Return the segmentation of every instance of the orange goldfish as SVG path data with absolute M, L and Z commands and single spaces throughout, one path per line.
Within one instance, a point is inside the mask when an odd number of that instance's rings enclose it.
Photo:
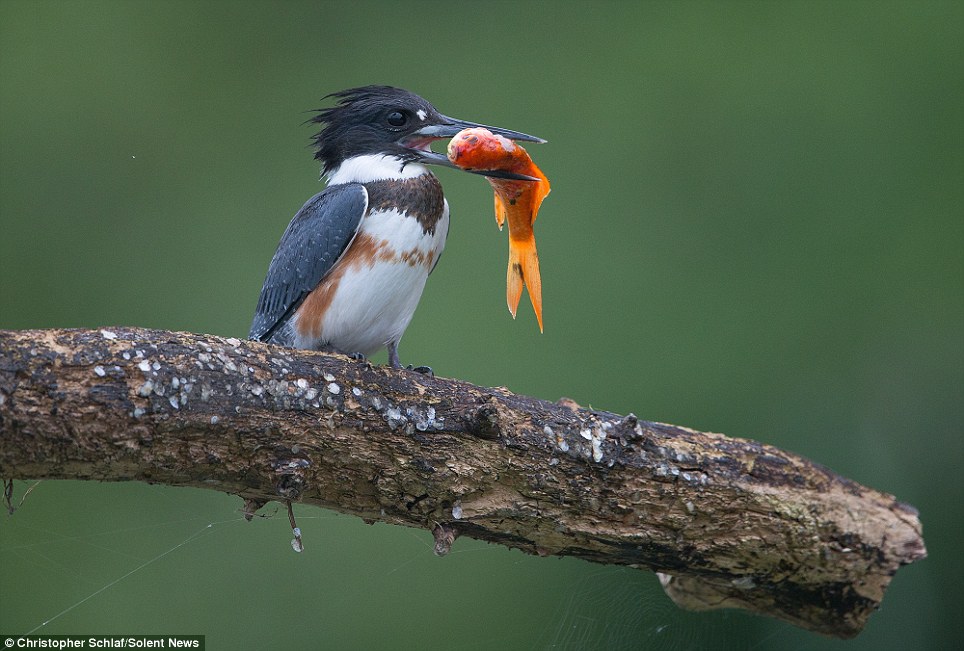
M 549 180 L 532 161 L 525 149 L 511 140 L 480 127 L 462 130 L 450 141 L 447 151 L 449 160 L 458 167 L 469 171 L 498 170 L 534 178 L 530 181 L 501 178 L 486 177 L 494 190 L 495 215 L 500 231 L 507 219 L 509 224 L 509 256 L 507 274 L 507 303 L 510 313 L 515 318 L 523 287 L 527 288 L 541 331 L 543 331 L 540 269 L 533 227 L 540 205 L 550 190 Z

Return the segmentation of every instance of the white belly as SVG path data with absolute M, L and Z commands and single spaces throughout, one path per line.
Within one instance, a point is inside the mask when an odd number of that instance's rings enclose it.
M 427 271 L 411 267 L 404 263 L 377 262 L 370 268 L 345 274 L 322 323 L 322 340 L 342 351 L 350 353 L 357 352 L 370 355 L 391 342 L 398 342 L 410 322 L 422 293 L 428 275 Z
M 330 275 L 337 280 L 337 287 L 322 318 L 319 331 L 295 335 L 294 345 L 299 348 L 318 348 L 329 345 L 345 353 L 361 353 L 368 356 L 393 342 L 397 344 L 411 320 L 429 275 L 444 247 L 448 226 L 448 205 L 432 233 L 426 233 L 416 219 L 394 211 L 379 212 L 365 217 L 349 252 Z M 294 333 L 300 330 L 295 322 Z

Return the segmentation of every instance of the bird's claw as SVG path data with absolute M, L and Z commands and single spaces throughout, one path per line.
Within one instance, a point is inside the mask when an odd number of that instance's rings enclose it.
M 408 371 L 413 371 L 418 373 L 423 374 L 433 379 L 435 376 L 432 368 L 428 366 L 418 366 L 416 367 L 410 364 L 405 367 Z
M 366 361 L 367 357 L 363 354 L 359 352 L 345 352 L 329 344 L 318 347 L 319 351 L 331 354 L 338 354 L 345 355 L 351 359 L 357 361 Z

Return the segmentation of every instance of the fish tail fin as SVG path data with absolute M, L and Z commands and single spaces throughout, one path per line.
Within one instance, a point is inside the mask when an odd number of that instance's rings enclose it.
M 535 240 L 533 236 L 526 240 L 515 240 L 510 237 L 509 258 L 507 273 L 507 303 L 510 313 L 515 318 L 523 287 L 526 287 L 539 324 L 540 332 L 543 332 L 541 285 L 541 277 Z

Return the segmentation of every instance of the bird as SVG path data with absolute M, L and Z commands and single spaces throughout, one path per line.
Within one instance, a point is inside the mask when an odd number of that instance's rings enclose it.
M 386 347 L 390 367 L 401 368 L 397 346 L 412 318 L 428 278 L 439 262 L 449 229 L 449 207 L 440 182 L 427 165 L 456 168 L 445 155 L 431 150 L 431 142 L 483 125 L 442 115 L 432 104 L 413 92 L 390 86 L 372 85 L 339 91 L 326 96 L 335 105 L 319 110 L 307 121 L 321 126 L 311 141 L 328 187 L 308 200 L 289 223 L 270 262 L 250 328 L 249 339 L 295 348 L 340 352 L 362 360 Z M 543 139 L 513 130 L 484 126 L 492 132 L 513 140 L 542 143 Z M 535 181 L 526 175 L 500 171 L 469 171 L 486 176 Z M 427 366 L 414 369 L 432 373 Z

